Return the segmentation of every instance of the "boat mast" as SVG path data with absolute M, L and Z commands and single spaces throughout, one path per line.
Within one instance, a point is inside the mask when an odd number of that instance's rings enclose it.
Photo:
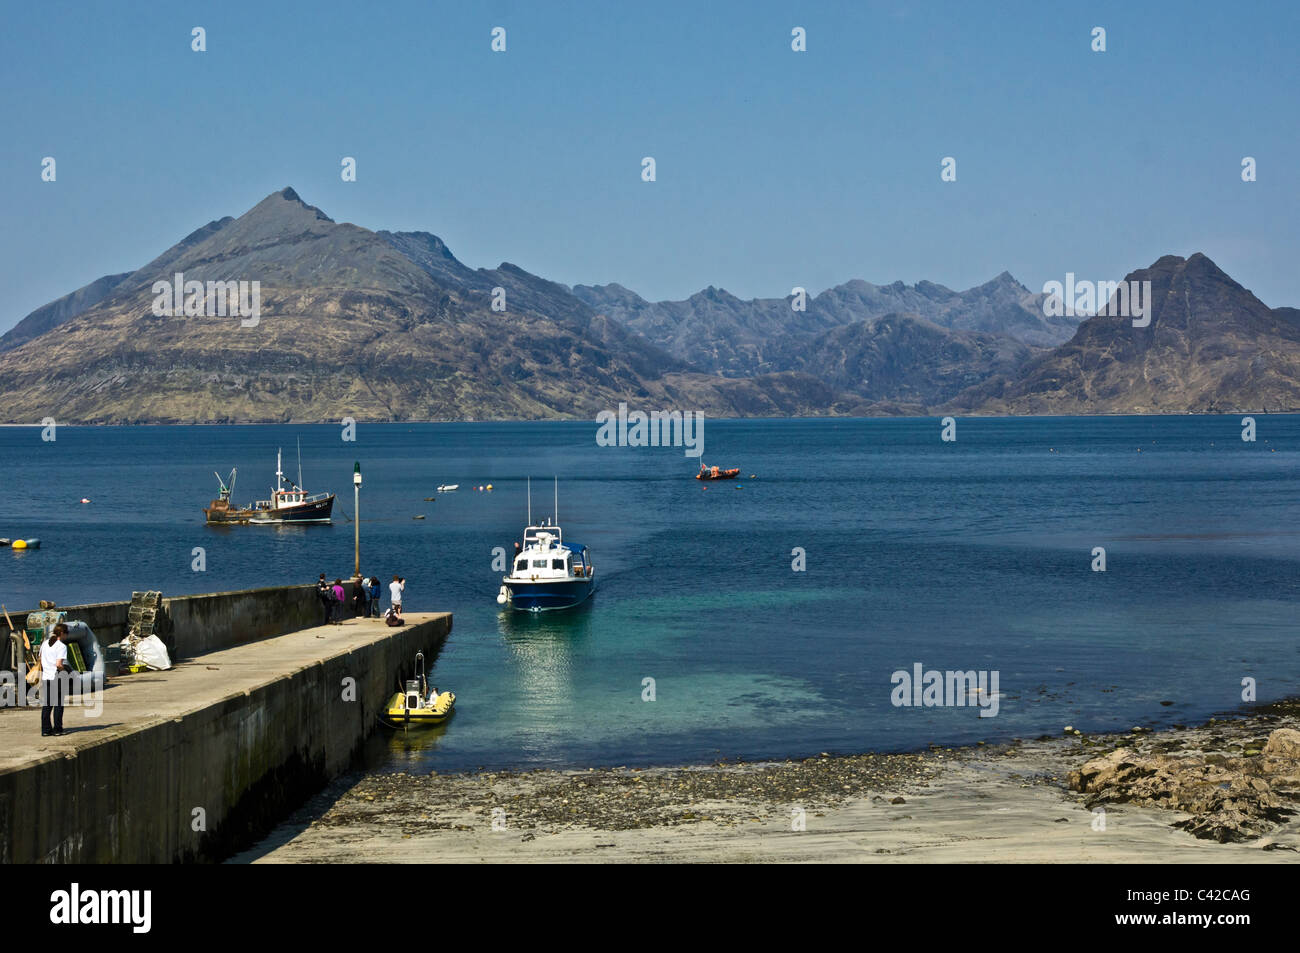
M 276 492 L 279 493 L 282 489 L 282 480 L 283 476 L 282 472 L 281 453 L 280 448 L 277 448 L 277 469 L 276 473 L 277 477 L 277 483 Z
M 297 441 L 298 463 L 298 473 L 299 479 L 296 485 L 296 489 L 301 491 L 303 485 L 302 481 L 301 458 L 301 441 L 299 436 Z
M 554 524 L 558 526 L 558 476 L 553 476 L 554 482 L 554 499 L 553 520 Z
M 528 516 L 527 525 L 532 525 L 531 516 L 531 478 L 529 475 L 527 484 L 528 506 Z

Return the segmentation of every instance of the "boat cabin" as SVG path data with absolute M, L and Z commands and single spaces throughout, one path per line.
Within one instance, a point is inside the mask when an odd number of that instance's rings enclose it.
M 273 490 L 270 500 L 255 501 L 254 507 L 261 509 L 265 508 L 276 509 L 301 505 L 309 501 L 307 493 L 303 490 L 295 488 L 287 489 L 281 488 Z M 317 498 L 327 495 L 318 493 Z
M 512 575 L 517 578 L 542 579 L 554 579 L 581 578 L 591 575 L 592 569 L 586 547 L 579 545 L 565 545 L 562 541 L 562 530 L 557 526 L 530 526 L 525 529 L 522 551 L 515 557 Z

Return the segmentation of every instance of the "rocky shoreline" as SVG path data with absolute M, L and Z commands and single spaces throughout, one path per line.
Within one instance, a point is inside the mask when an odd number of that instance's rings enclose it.
M 345 778 L 330 786 L 263 843 L 234 861 L 535 860 L 1041 860 L 1284 859 L 1300 851 L 1300 701 L 1290 701 L 1188 727 L 1088 736 L 1070 728 L 1060 736 L 906 754 L 833 755 L 827 752 L 801 760 L 672 768 L 612 768 L 418 775 L 402 773 Z
M 1296 730 L 1298 703 L 1288 702 L 1266 708 L 1245 719 L 1212 719 L 1201 727 L 1151 734 L 1131 733 L 1123 738 L 1109 737 L 1103 743 L 1119 745 L 1105 755 L 1094 758 L 1068 774 L 1069 790 L 1086 795 L 1086 807 L 1135 803 L 1186 815 L 1172 825 L 1197 837 L 1222 842 L 1244 842 L 1267 835 L 1300 811 L 1300 730 Z

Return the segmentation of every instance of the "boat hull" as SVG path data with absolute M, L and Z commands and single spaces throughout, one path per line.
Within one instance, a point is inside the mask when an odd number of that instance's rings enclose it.
M 502 582 L 508 594 L 508 605 L 512 610 L 529 612 L 552 611 L 573 608 L 585 602 L 595 591 L 595 578 L 562 580 L 514 581 L 507 578 Z
M 215 505 L 204 510 L 207 522 L 225 524 L 273 524 L 296 523 L 331 523 L 332 508 L 335 497 L 331 495 L 324 499 L 296 506 L 275 508 L 220 507 Z
M 404 694 L 399 692 L 391 697 L 380 715 L 381 720 L 390 726 L 399 727 L 441 724 L 450 718 L 454 711 L 455 695 L 449 692 L 440 694 L 437 708 L 427 708 L 406 709 Z

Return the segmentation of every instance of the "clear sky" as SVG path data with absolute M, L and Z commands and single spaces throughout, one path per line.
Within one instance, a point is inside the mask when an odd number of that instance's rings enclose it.
M 795 284 L 815 292 L 849 279 L 937 281 L 960 290 L 1008 270 L 1033 290 L 1069 271 L 1089 280 L 1117 279 L 1165 254 L 1205 253 L 1268 304 L 1300 306 L 1300 53 L 1300 4 L 1293 2 L 709 2 L 301 2 L 6 3 L 0 43 L 0 332 L 29 311 L 104 274 L 133 270 L 208 220 L 240 213 L 287 184 L 335 219 L 375 228 L 431 230 L 471 267 L 510 262 L 565 284 L 619 282 L 650 299 L 682 298 L 712 283 L 745 298 L 786 295 Z M 1242 157 L 1258 160 L 1258 182 L 1241 181 Z M 357 158 L 357 182 L 340 180 L 343 156 Z M 957 182 L 939 180 L 944 156 L 957 159 Z M 657 182 L 641 181 L 642 157 L 656 158 Z M 791 51 L 791 29 L 807 30 L 807 52 Z M 207 52 L 190 50 L 194 26 L 206 28 Z M 57 181 L 40 180 L 44 156 L 57 159 Z M 495 26 L 506 28 L 506 53 L 489 49 Z M 1091 31 L 1105 27 L 1107 52 L 1093 52 Z

